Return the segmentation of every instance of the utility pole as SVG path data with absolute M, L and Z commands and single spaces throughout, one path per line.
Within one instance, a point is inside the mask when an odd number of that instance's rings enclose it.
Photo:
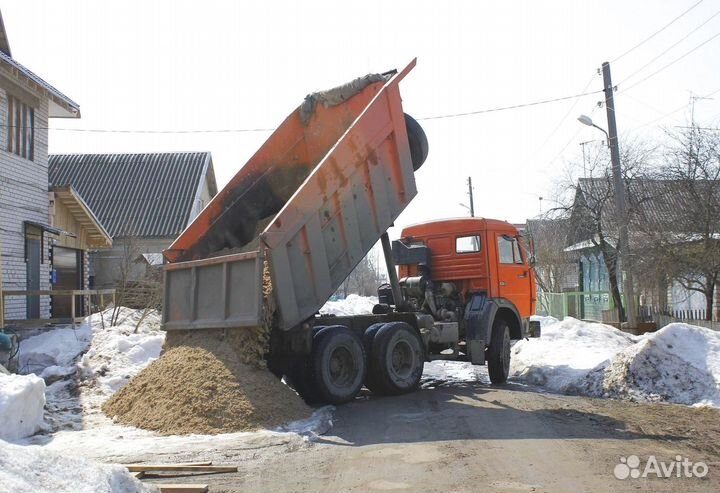
M 618 212 L 620 224 L 619 231 L 619 242 L 617 246 L 617 251 L 621 267 L 621 274 L 625 270 L 624 282 L 625 308 L 627 323 L 632 328 L 637 327 L 634 297 L 634 289 L 631 268 L 631 255 L 629 254 L 628 227 L 629 218 L 627 212 L 626 199 L 620 160 L 618 137 L 615 117 L 614 90 L 612 83 L 609 62 L 603 62 L 602 68 L 604 88 L 608 125 L 608 144 L 610 148 L 612 167 L 613 182 L 615 194 L 616 207 Z
M 585 146 L 590 143 L 595 142 L 593 140 L 582 142 L 579 144 L 582 148 L 583 170 L 583 177 L 587 177 L 586 154 L 585 147 Z
M 472 178 L 469 176 L 467 181 L 468 185 L 468 190 L 470 205 L 470 213 L 471 217 L 475 217 L 474 208 L 474 200 L 472 182 Z

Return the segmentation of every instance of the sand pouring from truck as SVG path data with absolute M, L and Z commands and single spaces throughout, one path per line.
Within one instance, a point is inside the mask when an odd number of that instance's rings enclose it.
M 535 308 L 535 280 L 518 230 L 506 222 L 474 218 L 434 221 L 405 228 L 400 239 L 391 245 L 386 231 L 417 194 L 414 172 L 422 166 L 428 154 L 428 143 L 422 127 L 403 111 L 399 84 L 415 66 L 415 59 L 402 70 L 367 75 L 337 88 L 312 94 L 294 111 L 165 252 L 165 293 L 163 321 L 169 339 L 187 336 L 229 338 L 230 332 L 253 331 L 258 342 L 257 352 L 274 374 L 284 376 L 307 402 L 344 403 L 354 398 L 363 386 L 382 394 L 401 394 L 418 388 L 425 361 L 436 359 L 466 360 L 478 365 L 487 363 L 492 383 L 503 383 L 509 374 L 510 340 L 539 334 L 539 324 L 528 321 Z M 343 317 L 318 315 L 318 311 L 380 238 L 382 242 L 391 283 L 378 287 L 379 303 L 369 315 Z

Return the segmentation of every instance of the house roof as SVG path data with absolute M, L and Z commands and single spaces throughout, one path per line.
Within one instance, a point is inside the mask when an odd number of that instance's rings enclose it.
M 686 231 L 688 225 L 696 224 L 695 218 L 684 216 L 697 213 L 685 205 L 699 200 L 691 192 L 685 181 L 677 180 L 664 180 L 639 178 L 630 181 L 626 198 L 630 212 L 629 232 L 647 230 L 668 233 L 694 233 L 698 231 Z M 612 186 L 609 178 L 581 178 L 578 182 L 571 220 L 572 226 L 568 242 L 574 246 L 588 240 L 596 234 L 594 228 L 585 223 L 593 211 L 602 210 L 601 220 L 603 230 L 611 237 L 618 229 L 618 217 Z M 707 192 L 702 194 L 704 200 L 720 204 L 720 191 L 716 184 L 696 180 L 693 184 L 693 191 L 702 192 L 706 186 Z
M 184 230 L 191 219 L 190 215 L 196 200 L 201 192 L 206 176 L 211 195 L 216 195 L 217 191 L 210 152 L 175 152 L 169 153 L 119 154 L 70 154 L 49 156 L 49 180 L 52 186 L 71 185 L 82 196 L 113 238 L 131 235 L 141 237 L 174 237 Z
M 78 223 L 86 228 L 88 245 L 92 248 L 97 249 L 108 248 L 112 247 L 112 239 L 95 215 L 79 194 L 74 190 L 72 186 L 68 185 L 61 187 L 51 187 L 50 190 L 55 194 L 56 200 L 59 200 L 73 216 Z
M 0 11 L 0 74 L 14 82 L 19 82 L 21 86 L 28 86 L 37 92 L 42 94 L 48 98 L 49 104 L 48 117 L 76 118 L 80 118 L 80 108 L 78 104 L 28 69 L 12 58 L 7 35 Z

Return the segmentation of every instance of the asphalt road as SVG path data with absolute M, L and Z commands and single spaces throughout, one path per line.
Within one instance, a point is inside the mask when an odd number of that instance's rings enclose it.
M 270 491 L 277 492 L 312 491 L 395 491 L 400 492 L 501 491 L 506 492 L 697 491 L 720 492 L 720 411 L 671 405 L 643 404 L 548 394 L 514 384 L 495 388 L 483 383 L 465 384 L 453 383 L 399 397 L 378 398 L 367 395 L 337 409 L 332 429 L 325 435 L 312 440 L 283 440 L 225 453 L 225 458 L 240 465 L 239 473 L 180 479 L 184 482 L 209 482 L 212 492 Z M 617 479 L 614 472 L 623 457 L 639 456 L 641 474 L 650 455 L 669 466 L 678 455 L 695 463 L 702 461 L 709 467 L 704 478 L 664 477 Z M 224 458 L 222 449 L 210 453 L 215 460 Z M 181 459 L 204 459 L 202 452 Z

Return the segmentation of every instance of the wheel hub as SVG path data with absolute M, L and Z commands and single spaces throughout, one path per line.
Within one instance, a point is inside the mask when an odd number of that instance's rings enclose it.
M 392 371 L 398 376 L 402 378 L 407 378 L 411 373 L 415 365 L 415 353 L 410 345 L 407 341 L 401 340 L 392 348 L 391 359 Z
M 338 347 L 332 352 L 329 363 L 330 377 L 333 384 L 338 387 L 344 387 L 352 384 L 354 374 L 355 370 L 352 353 L 345 347 Z

